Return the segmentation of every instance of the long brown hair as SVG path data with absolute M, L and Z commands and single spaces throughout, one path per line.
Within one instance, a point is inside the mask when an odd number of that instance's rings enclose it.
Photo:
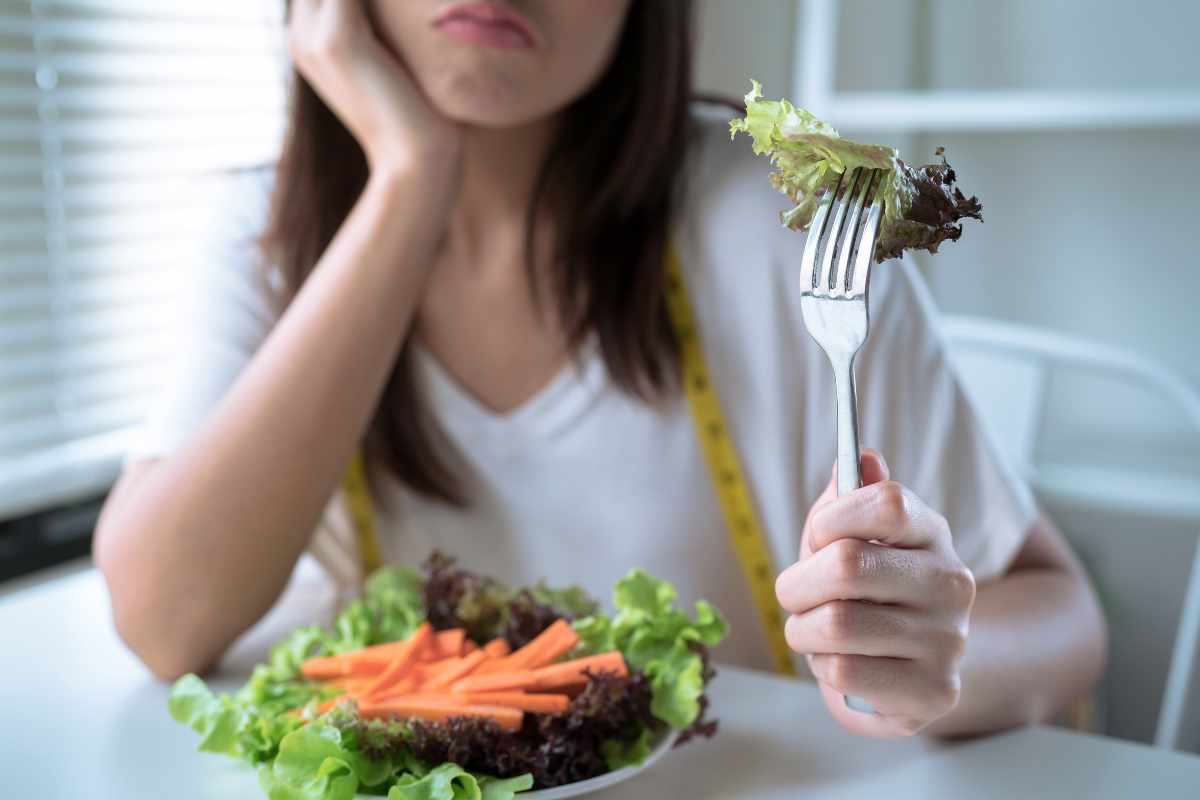
M 611 63 L 599 81 L 568 108 L 540 173 L 526 223 L 526 260 L 532 272 L 535 210 L 549 204 L 556 216 L 552 298 L 573 348 L 594 333 L 610 377 L 621 388 L 650 403 L 671 393 L 676 383 L 677 345 L 665 311 L 663 261 L 681 182 L 688 130 L 693 34 L 693 0 L 633 0 Z M 369 173 L 365 155 L 354 138 L 300 74 L 294 74 L 288 132 L 277 168 L 269 219 L 260 241 L 265 263 L 282 274 L 285 303 L 295 295 L 343 223 L 365 185 Z M 410 349 L 406 345 L 389 379 L 366 439 L 370 462 L 383 464 L 414 491 L 458 505 L 467 502 L 461 467 L 422 402 L 410 363 Z

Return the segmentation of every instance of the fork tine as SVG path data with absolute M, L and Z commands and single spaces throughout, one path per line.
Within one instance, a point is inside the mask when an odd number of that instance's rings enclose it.
M 829 218 L 829 209 L 840 188 L 844 175 L 839 175 L 838 182 L 832 191 L 827 193 L 820 201 L 809 229 L 802 256 L 801 269 L 801 287 L 803 292 L 810 292 L 817 286 L 817 272 L 815 267 L 820 259 L 822 238 L 824 238 Z
M 855 252 L 862 223 L 862 213 L 868 197 L 874 186 L 876 174 L 876 170 L 863 170 L 863 175 L 855 184 L 856 192 L 849 204 L 849 212 L 844 227 L 844 234 L 838 243 L 836 276 L 831 283 L 832 293 L 836 296 L 846 296 L 850 289 L 847 279 L 853 253 Z
M 883 199 L 880 191 L 885 173 L 881 170 L 875 170 L 868 197 L 872 200 L 860 233 L 856 238 L 852 270 L 848 278 L 848 290 L 851 297 L 865 296 L 870 270 L 874 257 L 877 235 L 883 211 Z
M 824 293 L 833 288 L 834 269 L 834 259 L 837 254 L 842 237 L 846 218 L 846 208 L 858 185 L 862 172 L 862 168 L 856 168 L 851 176 L 851 180 L 845 191 L 835 198 L 833 210 L 834 217 L 828 240 L 822 255 L 818 280 L 818 288 Z

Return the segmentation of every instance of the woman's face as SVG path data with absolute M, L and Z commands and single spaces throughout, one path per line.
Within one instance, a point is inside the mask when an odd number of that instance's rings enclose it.
M 603 74 L 615 49 L 631 0 L 367 0 L 379 37 L 401 58 L 436 109 L 457 122 L 486 127 L 511 127 L 542 119 L 560 110 L 585 93 Z

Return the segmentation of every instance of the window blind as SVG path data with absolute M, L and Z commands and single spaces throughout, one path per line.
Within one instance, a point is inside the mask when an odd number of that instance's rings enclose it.
M 274 0 L 0 0 L 0 520 L 101 491 L 113 480 L 143 418 L 172 345 L 169 322 L 180 282 L 198 249 L 202 213 L 222 171 L 271 160 L 277 153 L 285 110 L 282 9 Z

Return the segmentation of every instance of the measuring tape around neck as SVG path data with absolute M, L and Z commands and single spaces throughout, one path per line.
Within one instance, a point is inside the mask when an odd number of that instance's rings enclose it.
M 678 256 L 673 247 L 668 249 L 666 260 L 666 298 L 669 314 L 680 349 L 683 386 L 697 434 L 731 543 L 752 595 L 778 671 L 787 675 L 796 675 L 792 653 L 785 640 L 781 612 L 775 597 L 774 582 L 776 573 L 767 543 L 765 532 L 712 382 Z M 360 452 L 355 457 L 343 482 L 343 489 L 356 532 L 365 573 L 369 574 L 381 564 L 379 541 L 375 528 L 363 459 Z
M 768 546 L 765 531 L 712 381 L 678 255 L 672 246 L 667 253 L 667 307 L 680 349 L 683 385 L 698 439 L 702 449 L 731 543 L 752 596 L 778 672 L 787 675 L 796 675 L 792 652 L 785 641 L 783 622 L 774 587 L 776 573 Z

